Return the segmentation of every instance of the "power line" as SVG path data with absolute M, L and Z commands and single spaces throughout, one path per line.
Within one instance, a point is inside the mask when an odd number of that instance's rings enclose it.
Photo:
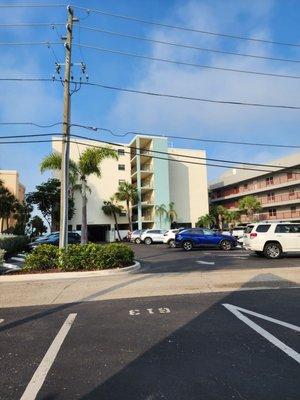
M 152 96 L 157 97 L 177 99 L 183 100 L 204 102 L 218 104 L 223 104 L 255 107 L 274 108 L 279 109 L 300 110 L 300 106 L 279 105 L 275 104 L 257 103 L 246 102 L 230 100 L 221 100 L 205 98 L 193 97 L 178 95 L 157 92 L 145 91 L 134 89 L 125 88 L 117 86 L 107 85 L 99 83 L 93 82 L 76 81 L 72 81 L 71 83 L 84 85 L 88 86 L 97 87 L 104 89 L 124 92 L 136 94 L 140 94 Z M 0 78 L 0 83 L 1 81 L 12 82 L 57 82 L 61 83 L 61 81 L 55 78 L 54 79 L 46 78 Z
M 146 60 L 163 62 L 172 64 L 188 66 L 214 70 L 230 72 L 247 74 L 265 76 L 285 78 L 300 79 L 300 75 L 279 74 L 248 70 L 244 70 L 231 68 L 226 68 L 195 63 L 189 63 L 171 59 L 167 59 L 148 56 L 127 52 L 105 48 L 98 47 L 84 44 L 80 44 L 74 43 L 74 46 L 82 46 L 80 47 L 103 52 L 105 52 L 119 55 L 132 57 Z
M 41 42 L 0 42 L 0 46 L 21 46 L 42 45 L 63 45 L 63 43 L 57 42 L 43 41 L 39 41 Z
M 93 31 L 110 35 L 132 39 L 149 42 L 153 43 L 166 45 L 176 47 L 183 48 L 200 51 L 231 55 L 245 57 L 260 59 L 275 61 L 298 63 L 300 62 L 300 60 L 291 59 L 274 57 L 262 56 L 256 54 L 242 53 L 228 51 L 215 49 L 205 48 L 186 44 L 175 42 L 165 41 L 134 35 L 128 34 L 107 30 L 91 27 L 85 26 L 81 26 L 81 28 L 86 30 Z
M 300 145 L 288 145 L 276 143 L 263 143 L 259 142 L 237 141 L 226 140 L 216 139 L 212 139 L 193 137 L 180 136 L 172 135 L 165 133 L 155 134 L 157 133 L 149 133 L 133 131 L 129 131 L 120 134 L 116 133 L 110 129 L 102 127 L 73 123 L 69 126 L 77 127 L 89 130 L 96 131 L 104 131 L 116 137 L 125 137 L 129 135 L 149 136 L 156 137 L 163 137 L 171 139 L 188 140 L 190 141 L 215 143 L 226 144 L 242 145 L 251 146 L 268 147 L 283 148 L 300 149 Z M 30 125 L 35 126 L 41 128 L 49 128 L 63 124 L 62 122 L 58 122 L 51 124 L 47 125 L 43 125 L 31 122 L 0 122 L 0 125 Z
M 46 22 L 48 23 L 40 22 L 42 23 L 38 22 L 36 23 L 33 22 L 29 23 L 16 23 L 4 24 L 0 24 L 0 28 L 13 28 L 32 27 L 44 27 L 61 26 L 65 26 L 65 23 L 56 23 Z
M 222 165 L 210 163 L 199 163 L 191 161 L 186 161 L 169 158 L 155 156 L 143 155 L 148 158 L 164 160 L 174 162 L 184 163 L 196 165 L 210 166 L 214 167 L 232 169 L 232 166 Z M 41 143 L 45 143 L 60 142 L 61 144 L 62 139 L 58 139 L 48 140 L 47 139 L 43 140 L 19 141 L 7 141 L 1 142 L 0 140 L 0 144 L 20 144 Z M 102 146 L 94 145 L 88 143 L 70 139 L 70 143 L 78 144 L 84 146 L 103 149 L 107 147 Z M 253 168 L 241 167 L 234 167 L 236 169 L 256 171 L 257 172 L 263 172 L 270 173 L 275 171 L 266 170 Z M 125 151 L 124 150 L 125 154 L 130 154 L 130 151 Z M 87 141 L 91 139 L 85 138 Z M 116 144 L 116 146 L 120 146 L 120 144 Z
M 150 136 L 157 137 L 165 137 L 171 139 L 176 139 L 203 142 L 226 144 L 242 145 L 253 146 L 270 147 L 281 148 L 293 148 L 300 149 L 300 145 L 286 145 L 282 144 L 258 143 L 251 142 L 237 141 L 214 139 L 200 138 L 180 136 L 171 135 L 164 133 L 159 134 L 149 133 L 144 133 L 133 131 L 129 131 L 122 134 L 118 134 L 109 129 L 100 127 L 91 126 L 76 124 L 73 123 L 72 126 L 83 128 L 96 131 L 98 130 L 105 131 L 116 137 L 124 137 L 130 135 Z
M 74 5 L 72 7 L 82 10 L 95 13 L 102 15 L 141 23 L 146 24 L 179 30 L 198 33 L 207 35 L 218 36 L 227 38 L 232 39 L 244 40 L 271 44 L 287 46 L 300 47 L 300 44 L 269 40 L 265 39 L 233 35 L 204 30 L 183 26 L 167 24 L 157 22 L 138 18 L 131 16 L 113 13 L 100 10 L 87 8 Z
M 51 8 L 62 7 L 66 7 L 66 5 L 64 4 L 2 4 L 1 3 L 0 8 Z
M 162 155 L 170 155 L 190 159 L 205 160 L 222 163 L 242 165 L 254 166 L 270 168 L 285 169 L 290 168 L 290 167 L 282 165 L 279 166 L 270 164 L 254 163 L 240 161 L 236 161 L 196 156 L 177 153 L 171 153 L 163 151 L 153 150 L 149 150 L 149 154 L 150 153 Z M 83 136 L 74 134 L 70 135 L 75 138 L 87 140 L 95 142 L 101 142 L 109 145 L 132 149 L 137 150 L 145 150 L 144 148 L 138 147 L 133 146 L 125 144 L 112 142 Z M 42 134 L 36 134 L 14 135 L 9 135 L 0 137 L 0 143 L 5 143 L 1 141 L 3 139 L 14 139 L 38 137 L 57 136 L 62 134 L 51 133 Z M 268 170 L 270 172 L 274 172 L 269 170 Z M 237 167 L 238 169 L 241 167 Z

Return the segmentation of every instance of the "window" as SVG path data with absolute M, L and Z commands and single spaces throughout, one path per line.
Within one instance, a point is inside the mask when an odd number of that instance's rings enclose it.
M 276 214 L 276 209 L 274 208 L 270 209 L 269 210 L 269 215 L 270 217 L 275 216 L 276 218 L 277 212 Z
M 275 233 L 300 233 L 300 224 L 278 224 L 275 229 Z
M 214 231 L 207 229 L 203 229 L 203 234 L 206 235 L 210 235 L 208 236 L 214 235 Z
M 294 189 L 290 189 L 289 192 L 289 196 L 291 197 L 295 195 L 295 190 Z
M 293 177 L 293 173 L 291 172 L 287 172 L 287 179 L 292 179 Z
M 119 216 L 126 216 L 126 214 L 127 216 L 126 211 L 121 211 L 119 214 Z
M 291 206 L 290 208 L 291 214 L 294 214 L 296 211 L 296 206 Z
M 119 179 L 118 181 L 119 185 L 123 183 L 125 183 L 125 179 Z
M 243 186 L 244 190 L 247 190 L 248 188 L 248 183 L 245 183 Z
M 251 233 L 252 229 L 253 231 L 254 226 L 252 225 L 248 225 L 245 230 L 246 235 L 247 233 Z
M 269 229 L 271 225 L 269 224 L 260 224 L 262 225 L 258 225 L 256 229 L 256 232 L 260 232 L 263 233 L 268 232 Z
M 275 193 L 274 192 L 270 192 L 269 194 L 268 192 L 267 198 L 268 196 L 268 201 L 274 201 L 275 199 Z
M 125 165 L 123 164 L 118 164 L 118 170 L 120 171 L 124 171 L 125 169 Z
M 119 156 L 121 156 L 125 155 L 125 150 L 123 149 L 118 149 L 117 151 Z
M 271 177 L 267 177 L 266 180 L 266 185 L 273 185 L 274 183 L 272 175 Z

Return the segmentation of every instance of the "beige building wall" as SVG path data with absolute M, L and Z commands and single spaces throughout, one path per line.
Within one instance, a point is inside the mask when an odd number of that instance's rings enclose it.
M 18 171 L 14 170 L 0 170 L 0 179 L 3 183 L 3 184 L 16 198 L 19 202 L 23 202 L 25 195 L 25 187 L 19 180 L 19 176 Z M 7 225 L 5 220 L 3 226 L 3 231 L 4 231 L 9 227 L 13 227 L 14 226 L 16 222 L 12 216 L 9 219 L 8 227 Z M 0 220 L 0 232 L 2 223 L 1 218 Z
M 208 213 L 208 199 L 207 176 L 207 170 L 206 165 L 197 165 L 197 163 L 205 163 L 206 152 L 202 150 L 196 150 L 173 148 L 169 148 L 168 152 L 170 156 L 170 160 L 181 160 L 181 162 L 173 161 L 169 161 L 170 197 L 170 201 L 175 202 L 175 209 L 178 215 L 177 221 L 178 223 L 191 222 L 193 227 L 194 227 L 199 217 Z M 178 155 L 176 154 L 202 158 L 200 160 L 176 156 Z
M 103 202 L 110 199 L 118 190 L 120 180 L 124 180 L 130 182 L 130 161 L 129 154 L 125 154 L 123 155 L 119 155 L 119 160 L 109 159 L 104 160 L 101 164 L 101 169 L 102 175 L 100 179 L 95 175 L 91 175 L 88 179 L 87 183 L 91 191 L 88 195 L 87 214 L 87 221 L 88 225 L 100 225 L 108 224 L 114 227 L 114 222 L 112 218 L 104 214 L 102 210 Z M 76 211 L 74 217 L 69 223 L 72 224 L 72 229 L 76 229 L 76 225 L 81 225 L 81 209 L 82 205 L 80 192 L 75 193 L 75 205 Z M 88 146 L 77 143 L 70 143 L 70 158 L 76 162 L 78 161 L 80 155 Z M 106 143 L 84 140 L 85 143 L 95 146 L 107 147 Z M 53 151 L 61 152 L 61 142 L 53 142 Z M 121 224 L 128 224 L 128 219 L 126 215 L 118 217 L 118 222 Z M 119 163 L 125 165 L 125 171 L 118 170 Z M 108 146 L 116 150 L 124 148 L 121 146 Z M 59 178 L 58 173 L 55 177 Z M 80 143 L 84 142 L 80 139 Z

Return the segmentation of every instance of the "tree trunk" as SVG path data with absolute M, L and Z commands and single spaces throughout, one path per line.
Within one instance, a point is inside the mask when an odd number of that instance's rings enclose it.
M 120 235 L 119 228 L 117 220 L 117 216 L 115 212 L 113 212 L 113 215 L 115 222 L 116 229 L 119 241 L 121 242 L 121 240 L 122 240 Z
M 81 178 L 82 182 L 82 192 L 81 190 L 82 198 L 82 217 L 81 236 L 81 242 L 82 244 L 86 244 L 88 239 L 87 234 L 87 197 L 86 192 L 87 190 L 86 185 L 86 181 L 85 177 L 83 177 Z
M 132 233 L 133 229 L 131 218 L 130 206 L 129 201 L 126 201 L 127 211 L 128 215 L 129 229 Z
M 1 220 L 1 234 L 3 232 L 4 224 L 4 217 L 2 217 Z

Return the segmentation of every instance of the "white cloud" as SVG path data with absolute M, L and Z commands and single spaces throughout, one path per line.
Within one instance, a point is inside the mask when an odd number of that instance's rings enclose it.
M 295 111 L 224 105 L 214 105 L 207 103 L 154 98 L 141 95 L 120 94 L 111 111 L 109 123 L 117 128 L 148 132 L 168 132 L 176 135 L 240 140 L 272 142 L 293 142 L 299 134 L 294 127 L 300 124 L 300 114 Z M 246 102 L 297 105 L 299 96 L 299 80 L 234 73 L 181 66 L 148 61 L 135 85 L 135 89 L 177 94 L 187 96 L 225 100 L 238 100 Z M 234 1 L 200 2 L 190 1 L 182 8 L 175 10 L 172 23 L 200 28 L 206 30 L 272 39 L 272 35 L 267 23 L 273 7 L 273 1 L 238 2 Z M 153 44 L 151 56 L 169 58 L 230 68 L 297 75 L 297 67 L 293 64 L 224 55 L 209 54 Z M 148 35 L 159 39 L 187 43 L 210 48 L 226 48 L 234 51 L 269 56 L 280 52 L 275 46 L 259 44 L 247 41 L 231 41 L 199 34 L 183 33 L 177 30 L 155 29 Z M 208 146 L 209 154 L 235 159 L 249 160 L 249 148 L 235 148 L 233 156 L 233 148 L 226 146 L 219 148 Z M 263 148 L 259 157 L 256 153 L 256 158 L 266 160 L 267 156 L 281 155 L 279 151 L 272 152 Z M 291 50 L 290 58 L 294 57 Z

